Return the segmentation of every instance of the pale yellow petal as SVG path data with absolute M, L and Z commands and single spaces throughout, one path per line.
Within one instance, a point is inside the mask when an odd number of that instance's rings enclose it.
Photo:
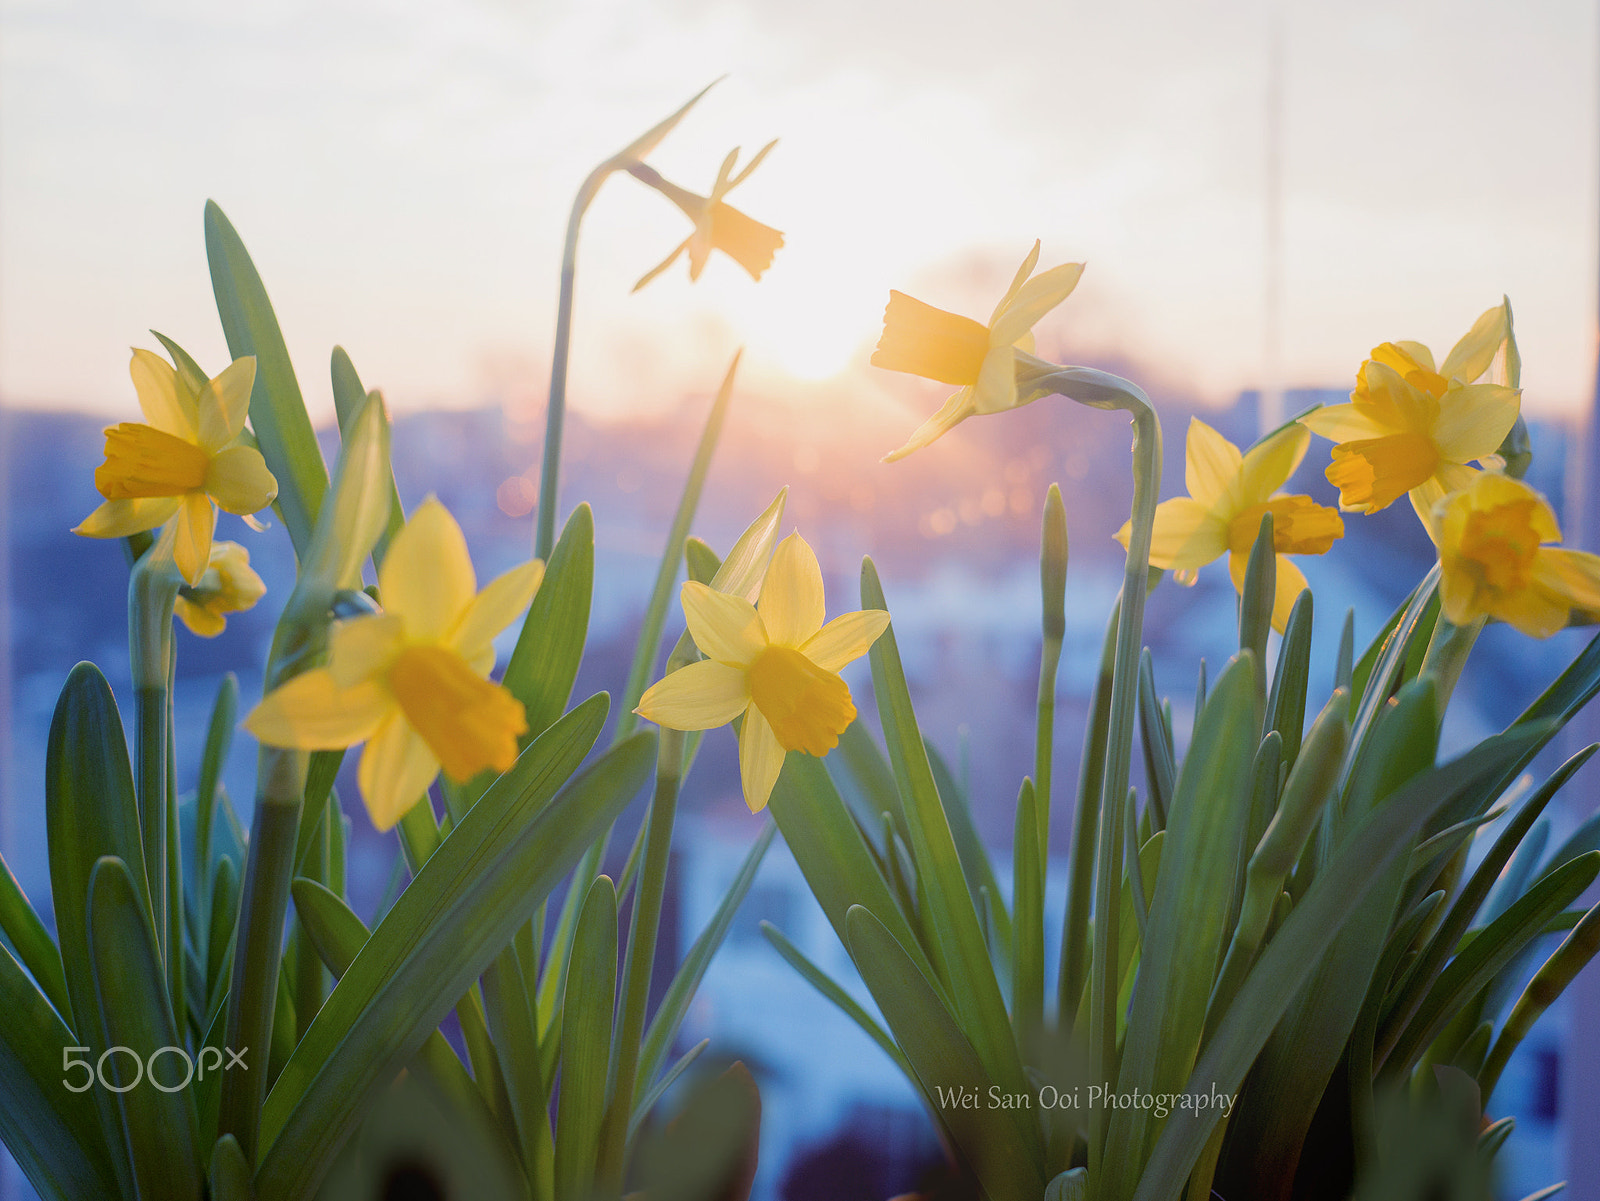
M 388 714 L 398 710 L 386 691 L 370 681 L 350 687 L 340 687 L 328 668 L 316 668 L 296 676 L 267 695 L 245 720 L 244 727 L 263 744 L 307 750 L 341 749 L 370 738 Z
M 681 243 L 662 261 L 643 275 L 633 286 L 632 291 L 637 292 L 673 265 L 682 254 L 690 246 L 690 238 Z
M 384 613 L 359 617 L 334 623 L 329 632 L 329 657 L 328 670 L 339 687 L 348 688 L 377 676 L 401 648 L 405 632 L 403 620 L 394 614 Z
M 424 795 L 439 771 L 439 761 L 424 739 L 410 727 L 397 710 L 380 727 L 369 741 L 362 755 L 358 771 L 358 786 L 374 827 L 381 832 L 391 829 Z
M 1600 556 L 1590 553 L 1562 548 L 1541 548 L 1534 556 L 1534 584 L 1564 599 L 1569 606 L 1591 610 L 1600 610 Z
M 389 546 L 379 573 L 380 598 L 385 610 L 403 617 L 409 638 L 441 641 L 476 596 L 476 579 L 464 537 L 458 524 L 440 502 L 430 496 L 413 514 Z
M 252 447 L 237 445 L 222 450 L 210 458 L 204 489 L 226 511 L 239 515 L 255 513 L 271 504 L 277 495 L 278 485 L 259 451 Z
M 1353 404 L 1339 404 L 1320 407 L 1299 418 L 1299 423 L 1314 432 L 1337 443 L 1365 440 L 1380 437 L 1393 432 L 1389 427 L 1374 420 Z
M 1520 632 L 1532 637 L 1544 639 L 1564 628 L 1570 620 L 1571 604 L 1564 595 L 1536 587 L 1528 587 L 1507 593 L 1496 593 L 1487 606 L 1490 615 L 1511 625 Z
M 112 500 L 104 502 L 71 531 L 84 536 L 100 538 L 113 538 L 153 529 L 163 524 L 177 512 L 180 505 L 180 497 L 155 497 Z
M 1476 576 L 1471 570 L 1460 564 L 1454 556 L 1447 553 L 1441 556 L 1441 568 L 1439 584 L 1439 595 L 1442 615 L 1453 625 L 1466 626 L 1484 614 L 1484 610 L 1478 602 Z
M 209 452 L 216 453 L 238 436 L 245 424 L 256 371 L 256 359 L 251 355 L 234 360 L 224 371 L 211 380 L 198 398 L 199 424 L 199 444 Z
M 1447 379 L 1458 379 L 1468 385 L 1481 377 L 1490 367 L 1499 348 L 1509 332 L 1509 316 L 1507 304 L 1503 302 L 1480 315 L 1466 335 L 1461 338 L 1447 355 L 1438 372 Z
M 1228 524 L 1209 508 L 1188 496 L 1164 501 L 1157 507 L 1152 534 L 1150 565 L 1170 570 L 1193 570 L 1213 561 L 1227 550 Z M 1116 536 L 1126 549 L 1132 531 L 1126 523 Z
M 198 585 L 208 565 L 215 522 L 215 512 L 210 498 L 202 493 L 189 493 L 179 499 L 173 550 L 174 558 L 180 574 L 190 586 Z
M 772 645 L 799 647 L 821 629 L 825 615 L 824 585 L 816 556 L 804 539 L 796 531 L 779 543 L 762 584 L 757 609 Z
M 1025 283 L 1002 312 L 992 327 L 992 344 L 1010 345 L 1029 332 L 1035 324 L 1070 295 L 1077 285 L 1084 269 L 1083 263 L 1067 263 L 1047 270 Z
M 1437 546 L 1439 540 L 1439 505 L 1450 495 L 1471 488 L 1480 471 L 1460 464 L 1444 463 L 1436 473 L 1408 494 L 1414 509 L 1425 530 Z
M 828 672 L 836 672 L 868 651 L 890 623 L 890 614 L 882 610 L 867 610 L 841 614 L 826 624 L 799 649 L 814 663 Z
M 1288 481 L 1303 459 L 1310 441 L 1310 431 L 1302 425 L 1291 424 L 1275 432 L 1249 450 L 1243 457 L 1236 494 L 1241 507 L 1265 502 Z
M 1436 372 L 1435 361 L 1430 349 L 1426 345 L 1410 340 L 1398 340 L 1391 345 L 1398 347 L 1413 360 L 1414 364 L 1430 372 Z M 1409 364 L 1403 366 L 1393 362 L 1388 362 L 1396 371 L 1402 373 L 1409 368 Z M 1383 361 L 1389 361 L 1379 354 L 1382 348 L 1376 348 L 1372 356 Z
M 1016 384 L 1016 352 L 1009 344 L 991 348 L 984 357 L 973 393 L 973 406 L 976 413 L 985 415 L 999 413 L 1017 407 L 1018 399 Z
M 179 387 L 174 367 L 160 356 L 148 350 L 133 349 L 130 371 L 142 412 L 149 424 L 157 429 L 193 443 L 198 443 L 198 418 L 193 400 Z
M 470 660 L 481 656 L 485 647 L 490 647 L 490 662 L 492 666 L 492 640 L 527 608 L 543 579 L 544 563 L 535 559 L 511 569 L 491 581 L 468 605 L 447 640 Z
M 1037 263 L 1041 249 L 1041 242 L 1037 239 L 1015 274 L 1013 280 L 1005 293 L 995 307 L 990 317 L 989 326 L 993 327 L 1005 310 L 1012 302 L 1028 279 Z
M 714 590 L 742 597 L 753 604 L 757 599 L 786 505 L 788 489 L 786 484 L 767 508 L 740 536 L 723 560 L 710 584 Z
M 1197 418 L 1192 418 L 1187 433 L 1185 479 L 1187 491 L 1193 499 L 1209 507 L 1222 499 L 1236 480 L 1242 467 L 1242 456 L 1239 450 L 1214 429 Z
M 752 813 L 759 812 L 766 807 L 771 793 L 783 766 L 786 754 L 767 720 L 756 707 L 752 706 L 747 710 L 742 726 L 739 743 L 741 781 L 746 803 Z
M 942 407 L 916 430 L 901 447 L 884 456 L 882 462 L 892 462 L 900 460 L 932 443 L 976 412 L 974 404 L 974 388 L 966 387 L 950 396 Z
M 641 698 L 636 712 L 642 717 L 658 725 L 677 730 L 706 730 L 729 723 L 749 706 L 750 700 L 744 671 L 709 659 L 678 669 L 648 689 Z
M 226 617 L 221 613 L 192 602 L 180 595 L 174 599 L 174 614 L 191 632 L 200 637 L 215 638 L 225 631 Z
M 1271 620 L 1273 629 L 1281 634 L 1284 630 L 1296 600 L 1302 591 L 1306 590 L 1308 585 L 1303 573 L 1288 555 L 1276 555 L 1274 608 Z
M 700 651 L 708 658 L 732 667 L 743 668 L 765 649 L 769 640 L 763 621 L 755 607 L 743 598 L 717 592 L 694 580 L 683 584 L 680 594 L 688 629 Z
M 1515 423 L 1520 411 L 1520 394 L 1517 390 L 1496 385 L 1475 384 L 1449 388 L 1442 399 L 1432 435 L 1442 458 L 1449 462 L 1464 463 L 1495 453 Z

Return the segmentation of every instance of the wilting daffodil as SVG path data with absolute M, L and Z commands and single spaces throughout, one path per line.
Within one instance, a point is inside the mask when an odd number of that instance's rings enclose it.
M 224 631 L 227 614 L 251 609 L 265 593 L 265 584 L 250 566 L 248 551 L 239 544 L 225 540 L 212 542 L 208 566 L 197 585 L 181 587 L 174 603 L 174 613 L 194 634 L 204 637 L 215 637 Z
M 1441 498 L 1468 485 L 1473 475 L 1467 463 L 1493 455 L 1514 425 L 1521 409 L 1519 389 L 1476 381 L 1488 370 L 1510 330 L 1507 304 L 1486 311 L 1436 368 L 1429 348 L 1414 342 L 1392 342 L 1376 347 L 1360 369 L 1350 403 L 1319 408 L 1299 419 L 1309 429 L 1336 442 L 1326 476 L 1340 491 L 1341 508 L 1375 513 L 1407 493 L 1423 521 Z
M 465 781 L 488 767 L 504 772 L 517 757 L 517 737 L 528 730 L 523 705 L 501 686 L 486 679 L 495 657 L 491 639 L 528 605 L 543 576 L 543 564 L 537 559 L 506 572 L 480 591 L 460 527 L 438 500 L 425 500 L 391 542 L 378 573 L 383 612 L 334 624 L 330 632 L 328 664 L 297 675 L 265 697 L 244 724 L 264 744 L 308 750 L 341 748 L 365 741 L 358 773 L 359 788 L 375 827 L 387 831 L 422 797 L 441 767 L 453 780 Z
M 1234 586 L 1242 591 L 1246 569 L 1264 514 L 1272 512 L 1276 558 L 1276 589 L 1271 624 L 1281 633 L 1299 593 L 1307 587 L 1303 574 L 1287 554 L 1324 554 L 1343 533 L 1343 521 L 1334 509 L 1315 503 L 1309 496 L 1276 494 L 1303 459 L 1310 437 L 1304 428 L 1288 425 L 1244 453 L 1201 420 L 1192 418 L 1187 435 L 1185 480 L 1190 496 L 1167 500 L 1156 508 L 1150 565 L 1173 570 L 1181 581 L 1192 584 L 1197 569 L 1227 553 Z M 1130 529 L 1126 523 L 1115 537 L 1127 547 Z
M 724 196 L 746 179 L 776 145 L 775 141 L 765 145 L 737 175 L 731 174 L 739 153 L 738 147 L 729 153 L 722 164 L 709 197 L 700 196 L 662 178 L 654 169 L 639 161 L 629 165 L 629 172 L 674 202 L 694 224 L 694 232 L 663 261 L 639 279 L 632 290 L 637 291 L 671 266 L 687 249 L 691 282 L 698 279 L 712 251 L 718 249 L 733 259 L 758 281 L 785 240 L 782 233 L 753 219 L 724 202 Z
M 764 579 L 757 604 L 692 581 L 684 584 L 681 595 L 689 632 L 706 659 L 674 671 L 643 694 L 636 712 L 645 719 L 675 730 L 704 730 L 744 717 L 739 740 L 741 779 L 746 803 L 753 813 L 765 808 L 788 751 L 797 749 L 819 757 L 828 754 L 857 713 L 840 670 L 868 650 L 889 624 L 889 613 L 877 609 L 843 614 L 824 625 L 824 589 L 818 561 L 808 544 L 795 532 L 778 545 Z
M 1441 570 L 1439 592 L 1443 615 L 1454 625 L 1464 626 L 1483 616 L 1496 618 L 1531 636 L 1542 639 L 1567 626 L 1573 608 L 1600 610 L 1600 556 L 1550 545 L 1560 541 L 1561 534 L 1551 507 L 1539 493 L 1519 480 L 1494 472 L 1479 472 L 1465 489 L 1448 497 L 1435 509 L 1432 527 L 1438 542 Z
M 97 538 L 114 538 L 154 529 L 176 518 L 174 558 L 182 578 L 193 588 L 208 568 L 215 521 L 213 502 L 228 512 L 247 515 L 266 507 L 277 495 L 277 482 L 257 449 L 240 443 L 255 375 L 255 358 L 239 358 L 196 393 L 170 364 L 149 350 L 134 350 L 130 370 L 146 423 L 120 423 L 105 430 L 105 462 L 94 472 L 95 486 L 105 499 L 73 532 Z
M 975 320 L 941 310 L 892 289 L 884 317 L 884 330 L 870 361 L 873 365 L 960 386 L 937 413 L 914 432 L 903 446 L 884 457 L 884 461 L 896 461 L 927 445 L 970 416 L 1005 411 L 1037 397 L 1019 397 L 1015 376 L 1019 355 L 1031 355 L 1034 345 L 1032 327 L 1073 291 L 1084 269 L 1081 263 L 1062 264 L 1029 279 L 1038 260 L 1041 245 L 1036 240 L 986 327 Z

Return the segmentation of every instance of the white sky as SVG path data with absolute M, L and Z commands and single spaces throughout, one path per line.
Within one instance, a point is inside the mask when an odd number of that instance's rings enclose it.
M 1261 381 L 1267 0 L 957 3 L 952 0 L 815 0 L 807 4 L 637 0 L 257 3 L 238 7 L 173 0 L 4 0 L 0 5 L 0 399 L 114 411 L 132 407 L 126 349 L 161 328 L 218 371 L 225 356 L 204 258 L 201 205 L 213 196 L 240 230 L 268 284 L 310 402 L 327 407 L 326 353 L 339 342 L 396 407 L 478 403 L 494 381 L 516 376 L 527 403 L 542 401 L 566 208 L 585 172 L 718 75 L 730 73 L 651 159 L 667 177 L 703 193 L 727 148 L 783 141 L 733 201 L 789 238 L 761 285 L 721 259 L 691 288 L 682 263 L 637 296 L 627 289 L 688 231 L 676 209 L 625 176 L 610 182 L 584 225 L 572 374 L 575 402 L 597 413 L 674 404 L 684 390 L 712 388 L 732 347 L 748 344 L 750 365 L 803 399 L 806 380 L 848 370 L 827 390 L 904 396 L 864 367 L 890 286 L 983 318 L 1033 238 L 1044 239 L 1043 263 L 1087 259 L 1081 289 L 1039 328 L 1089 348 L 1120 350 L 1218 402 Z M 1530 409 L 1573 408 L 1587 401 L 1595 371 L 1597 31 L 1592 3 L 1352 0 L 1338 5 L 1286 4 L 1284 378 L 1287 385 L 1343 385 L 1375 342 L 1414 337 L 1442 351 L 1505 291 L 1515 304 Z

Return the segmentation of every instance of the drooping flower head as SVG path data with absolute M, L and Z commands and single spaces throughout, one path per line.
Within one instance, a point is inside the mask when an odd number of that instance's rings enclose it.
M 1368 513 L 1379 511 L 1407 493 L 1424 522 L 1439 499 L 1466 486 L 1472 478 L 1468 463 L 1493 455 L 1514 425 L 1521 409 L 1519 389 L 1479 382 L 1510 335 L 1509 307 L 1503 304 L 1484 313 L 1437 368 L 1429 348 L 1414 342 L 1392 342 L 1376 347 L 1360 369 L 1350 403 L 1319 408 L 1299 419 L 1309 429 L 1336 442 L 1326 476 L 1340 491 L 1341 508 Z
M 197 585 L 181 587 L 174 603 L 174 613 L 192 633 L 204 637 L 215 637 L 224 631 L 227 614 L 251 609 L 265 593 L 265 586 L 259 575 L 250 567 L 248 551 L 237 543 L 225 540 L 212 542 L 208 566 Z
M 1343 533 L 1343 521 L 1334 509 L 1316 503 L 1308 496 L 1277 493 L 1302 461 L 1310 438 L 1305 428 L 1287 425 L 1244 453 L 1197 417 L 1190 422 L 1186 445 L 1186 485 L 1191 495 L 1162 502 L 1156 509 L 1150 560 L 1152 566 L 1173 570 L 1181 581 L 1192 584 L 1198 569 L 1227 553 L 1234 586 L 1242 591 L 1249 559 L 1265 513 L 1273 514 L 1276 588 L 1272 626 L 1281 633 L 1298 595 L 1307 587 L 1304 575 L 1287 555 L 1325 553 Z M 1130 527 L 1126 523 L 1115 537 L 1127 548 Z
M 788 751 L 797 750 L 821 757 L 831 751 L 856 714 L 849 688 L 838 672 L 867 651 L 888 625 L 889 613 L 879 610 L 846 613 L 825 624 L 824 590 L 818 561 L 808 544 L 795 532 L 778 545 L 762 585 L 758 604 L 691 581 L 683 585 L 681 595 L 689 632 L 705 659 L 674 671 L 644 693 L 636 712 L 649 721 L 676 730 L 707 730 L 744 716 L 739 741 L 741 780 L 746 803 L 753 813 L 765 808 Z
M 667 258 L 643 276 L 633 287 L 637 291 L 667 269 L 687 250 L 691 282 L 699 279 L 712 251 L 718 249 L 729 256 L 758 281 L 785 240 L 782 233 L 751 218 L 723 201 L 726 194 L 745 180 L 776 145 L 775 140 L 761 149 L 737 175 L 731 174 L 739 154 L 739 147 L 730 152 L 723 162 L 709 196 L 698 195 L 666 180 L 641 161 L 629 165 L 629 172 L 674 202 L 694 224 L 694 231 Z
M 465 781 L 484 769 L 507 770 L 518 755 L 517 738 L 528 730 L 524 707 L 503 687 L 486 679 L 495 659 L 492 639 L 529 604 L 543 576 L 543 563 L 536 559 L 504 573 L 480 591 L 459 525 L 437 500 L 427 499 L 390 543 L 378 576 L 383 612 L 336 623 L 331 630 L 328 665 L 298 674 L 264 698 L 244 724 L 264 744 L 310 750 L 344 748 L 365 741 L 358 773 L 359 789 L 376 828 L 389 830 L 423 795 L 441 768 L 454 780 Z
M 229 512 L 246 516 L 268 506 L 277 495 L 277 483 L 257 449 L 241 443 L 255 372 L 254 357 L 239 358 L 196 393 L 170 364 L 151 351 L 135 349 L 130 370 L 146 423 L 122 423 L 105 429 L 105 461 L 94 473 L 96 489 L 107 499 L 72 531 L 89 537 L 114 538 L 154 529 L 175 518 L 174 561 L 187 584 L 197 586 L 208 567 L 215 521 L 214 504 Z
M 971 415 L 996 413 L 1017 407 L 1036 397 L 1019 397 L 1015 376 L 1018 352 L 1031 355 L 1034 345 L 1032 327 L 1072 292 L 1082 274 L 1083 263 L 1062 264 L 1030 278 L 1039 258 L 1040 243 L 1036 241 L 986 325 L 937 308 L 893 290 L 884 315 L 884 329 L 870 361 L 873 365 L 960 386 L 937 413 L 914 432 L 903 446 L 887 455 L 883 461 L 896 461 L 933 442 Z
M 1454 625 L 1466 625 L 1483 616 L 1499 619 L 1530 636 L 1544 638 L 1567 625 L 1573 608 L 1600 610 L 1600 556 L 1554 546 L 1562 538 L 1554 513 L 1544 498 L 1524 482 L 1496 472 L 1479 472 L 1467 487 L 1438 504 L 1430 528 L 1438 542 L 1441 572 L 1439 593 L 1443 615 Z

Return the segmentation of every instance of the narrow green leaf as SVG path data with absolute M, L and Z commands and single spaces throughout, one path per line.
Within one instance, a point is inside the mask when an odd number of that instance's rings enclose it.
M 1292 768 L 1299 752 L 1304 724 L 1310 669 L 1310 654 L 1313 618 L 1313 593 L 1308 587 L 1296 599 L 1286 624 L 1266 708 L 1266 727 L 1277 731 L 1283 740 L 1282 762 Z
M 561 1070 L 554 1158 L 555 1195 L 558 1201 L 586 1201 L 593 1190 L 610 1064 L 614 1008 L 617 989 L 618 935 L 617 897 L 611 879 L 601 875 L 591 885 L 578 922 L 562 1005 Z
M 329 480 L 279 326 L 260 278 L 238 234 L 217 205 L 208 200 L 205 211 L 205 241 L 217 308 L 232 357 L 256 357 L 255 383 L 250 402 L 250 418 L 261 453 L 279 483 L 276 504 L 298 555 L 305 556 Z
M 1239 647 L 1252 653 L 1259 702 L 1266 701 L 1266 649 L 1276 597 L 1276 559 L 1272 512 L 1263 512 L 1249 556 L 1239 600 Z
M 1014 825 L 1013 878 L 1015 890 L 1011 988 L 1014 1026 L 1019 1044 L 1019 1053 L 1028 1059 L 1031 1046 L 1043 1029 L 1044 983 L 1044 873 L 1043 852 L 1038 842 L 1037 802 L 1031 780 L 1025 779 L 1019 792 Z
M 910 1064 L 890 1036 L 868 1012 L 835 981 L 819 968 L 770 923 L 762 921 L 761 932 L 778 953 L 809 983 L 856 1023 L 885 1053 L 908 1081 L 915 1082 L 916 1076 Z
M 501 683 L 526 707 L 529 730 L 519 742 L 525 746 L 556 722 L 567 706 L 575 682 L 587 633 L 593 580 L 594 534 L 592 511 L 587 504 L 580 504 L 569 518 L 547 564 L 544 579 L 529 608 Z
M 249 1166 L 237 1141 L 232 1135 L 223 1135 L 214 1145 L 208 1177 L 211 1201 L 254 1201 Z
M 213 829 L 216 820 L 219 784 L 232 742 L 234 728 L 237 720 L 238 686 L 235 674 L 224 673 L 216 694 L 202 754 L 195 803 L 196 825 L 196 881 L 203 890 L 209 880 L 213 861 Z M 209 911 L 201 911 L 205 920 L 209 922 Z
M 943 757 L 931 743 L 923 740 L 929 763 L 950 827 L 968 886 L 975 899 L 979 891 L 986 889 L 994 902 L 992 907 L 1002 959 L 1010 961 L 1013 921 L 1007 911 L 989 853 L 980 836 L 971 809 L 968 794 Z M 899 831 L 900 839 L 910 839 L 909 831 Z M 1038 870 L 1043 873 L 1042 859 Z
M 54 941 L 31 905 L 4 859 L 0 856 L 0 930 L 52 1005 L 66 1019 L 72 1014 L 61 955 Z
M 1164 829 L 1171 805 L 1177 772 L 1175 756 L 1161 712 L 1160 698 L 1156 693 L 1151 652 L 1147 646 L 1141 653 L 1138 682 L 1138 704 L 1145 769 L 1155 829 Z

